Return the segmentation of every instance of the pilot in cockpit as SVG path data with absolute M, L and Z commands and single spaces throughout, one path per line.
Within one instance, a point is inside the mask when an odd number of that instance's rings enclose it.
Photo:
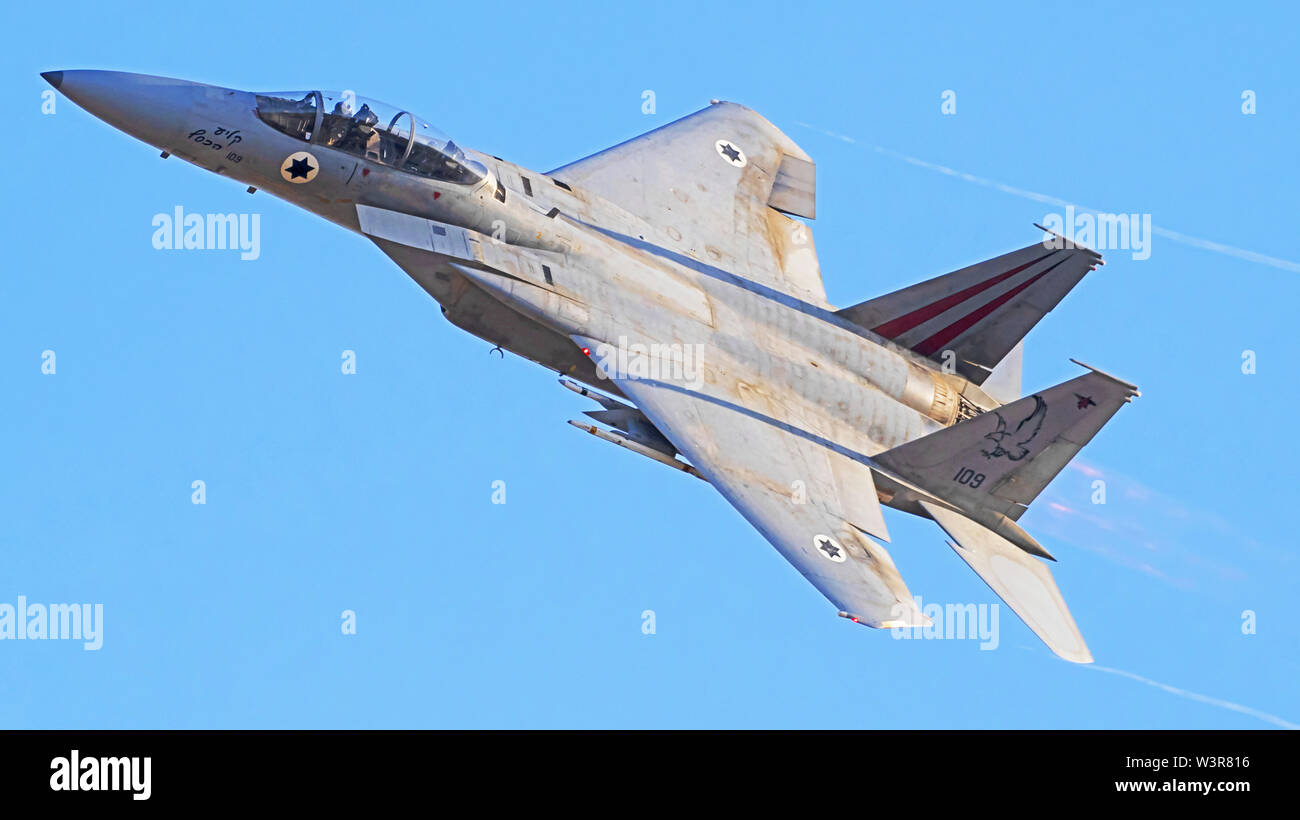
M 380 159 L 380 136 L 376 126 L 379 121 L 378 116 L 364 103 L 354 115 L 349 104 L 343 101 L 339 101 L 326 119 L 325 125 L 324 144 L 377 161 Z
M 322 141 L 325 145 L 333 147 L 341 147 L 351 127 L 351 109 L 341 100 L 334 107 L 330 114 L 325 119 Z
M 380 135 L 375 126 L 380 122 L 378 116 L 370 109 L 368 104 L 363 104 L 354 117 L 353 133 L 359 152 L 364 153 L 366 158 L 376 161 L 380 161 Z

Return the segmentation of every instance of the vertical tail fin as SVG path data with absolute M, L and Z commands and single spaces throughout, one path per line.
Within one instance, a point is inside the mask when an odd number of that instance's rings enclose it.
M 874 457 L 879 464 L 930 493 L 972 513 L 994 512 L 1015 521 L 1047 484 L 1126 402 L 1139 394 L 1135 386 L 1090 367 L 1089 373 L 896 447 Z
M 954 541 L 953 549 L 1058 656 L 1077 663 L 1091 663 L 1092 657 L 1046 564 L 1031 556 L 1052 557 L 1015 522 L 1034 498 L 1122 406 L 1139 393 L 1135 386 L 1090 367 L 1086 374 L 896 447 L 873 457 L 886 477 L 907 496 L 905 508 L 934 519 Z
M 1086 248 L 1053 240 L 1047 244 L 1041 242 L 838 311 L 839 316 L 939 362 L 951 357 L 958 373 L 980 386 L 994 369 L 1049 310 L 1053 309 L 1084 276 L 1102 262 L 1100 254 Z

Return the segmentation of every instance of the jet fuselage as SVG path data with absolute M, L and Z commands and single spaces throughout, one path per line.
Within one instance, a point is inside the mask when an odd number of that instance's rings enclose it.
M 938 374 L 910 353 L 836 316 L 831 309 L 763 288 L 699 258 L 693 248 L 674 248 L 641 220 L 612 203 L 541 174 L 474 151 L 466 153 L 485 173 L 469 182 L 434 179 L 394 167 L 379 157 L 322 144 L 320 131 L 307 140 L 280 131 L 259 116 L 259 94 L 178 80 L 108 71 L 48 72 L 47 79 L 79 105 L 130 135 L 203 168 L 273 194 L 359 234 L 358 206 L 403 213 L 466 229 L 490 241 L 562 254 L 563 266 L 526 279 L 451 265 L 409 265 L 405 269 L 441 306 L 451 321 L 492 343 L 614 394 L 619 392 L 590 361 L 597 351 L 582 351 L 574 338 L 599 340 L 612 347 L 635 345 L 644 339 L 670 339 L 687 352 L 727 312 L 752 332 L 712 338 L 711 362 L 697 375 L 705 381 L 728 380 L 795 414 L 830 441 L 848 441 L 861 455 L 871 455 L 928 433 L 955 420 L 957 392 L 979 392 L 963 380 Z M 295 179 L 291 157 L 305 154 Z M 845 381 L 865 389 L 845 392 Z

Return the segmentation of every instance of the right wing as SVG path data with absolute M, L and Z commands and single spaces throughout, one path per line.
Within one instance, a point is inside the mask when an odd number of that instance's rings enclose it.
M 790 410 L 752 395 L 711 395 L 670 384 L 632 378 L 613 380 L 661 434 L 799 570 L 845 617 L 876 627 L 925 626 L 928 622 L 916 606 L 887 551 L 868 536 L 889 540 L 869 467 L 802 429 Z M 546 252 L 508 250 L 476 239 L 469 231 L 406 215 L 358 205 L 362 230 L 400 263 L 408 249 L 420 254 L 436 253 L 469 277 L 475 272 L 453 260 L 487 266 L 511 278 L 530 278 L 521 267 L 540 263 Z M 599 349 L 599 342 L 587 339 L 573 339 L 586 350 Z M 595 372 L 578 376 L 595 384 Z M 606 412 L 619 412 L 620 406 L 606 406 Z M 592 360 L 583 355 L 588 370 Z M 417 264 L 412 275 L 422 274 Z
M 887 551 L 867 535 L 889 540 L 869 467 L 830 446 L 785 418 L 779 419 L 738 403 L 737 398 L 712 395 L 676 384 L 633 378 L 615 378 L 618 387 L 698 470 L 792 565 L 834 604 L 843 616 L 874 627 L 926 626 L 929 622 L 917 607 Z M 595 349 L 597 342 L 579 338 L 579 344 Z

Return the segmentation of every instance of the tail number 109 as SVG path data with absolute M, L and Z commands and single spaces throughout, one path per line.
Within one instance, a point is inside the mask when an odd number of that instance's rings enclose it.
M 961 484 L 974 488 L 979 488 L 985 479 L 985 474 L 976 472 L 972 469 L 968 468 L 963 468 L 955 475 L 953 480 Z

